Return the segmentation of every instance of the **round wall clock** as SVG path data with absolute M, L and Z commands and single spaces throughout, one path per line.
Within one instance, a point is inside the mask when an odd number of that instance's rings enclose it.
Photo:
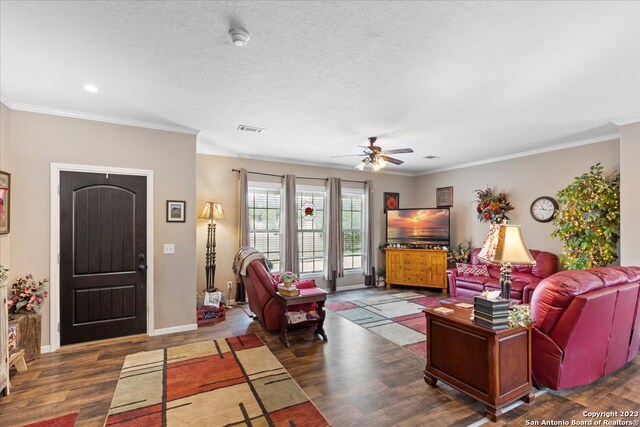
M 531 215 L 536 221 L 545 223 L 552 221 L 556 213 L 559 208 L 557 201 L 553 198 L 548 196 L 543 196 L 534 200 L 531 205 L 530 210 Z

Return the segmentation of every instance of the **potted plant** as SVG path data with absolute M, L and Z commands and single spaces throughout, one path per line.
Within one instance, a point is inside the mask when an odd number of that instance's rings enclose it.
M 461 243 L 456 246 L 450 247 L 448 251 L 447 257 L 452 269 L 456 263 L 469 263 L 472 249 L 472 243 L 471 239 Z
M 581 269 L 605 266 L 613 262 L 618 258 L 617 249 L 619 239 L 620 217 L 620 176 L 617 171 L 605 177 L 601 163 L 591 166 L 589 172 L 575 178 L 573 182 L 557 193 L 560 207 L 553 222 L 555 229 L 551 235 L 562 240 L 562 253 L 560 258 L 565 268 L 570 269 Z

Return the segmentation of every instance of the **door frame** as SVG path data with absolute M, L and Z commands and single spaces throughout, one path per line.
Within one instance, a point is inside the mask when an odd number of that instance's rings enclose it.
M 110 167 L 102 166 L 55 163 L 51 163 L 50 170 L 50 252 L 50 283 L 49 290 L 50 312 L 50 351 L 56 351 L 60 346 L 60 267 L 59 263 L 60 245 L 60 198 L 59 189 L 61 172 L 77 172 L 143 176 L 147 177 L 147 243 L 147 302 L 147 336 L 154 336 L 154 291 L 153 287 L 154 267 L 154 208 L 153 201 L 154 175 L 153 170 Z

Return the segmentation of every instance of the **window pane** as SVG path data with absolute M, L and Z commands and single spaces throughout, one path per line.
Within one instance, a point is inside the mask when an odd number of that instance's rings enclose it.
M 248 192 L 249 212 L 250 244 L 256 249 L 263 253 L 273 264 L 273 271 L 280 270 L 280 189 L 256 187 L 250 187 Z

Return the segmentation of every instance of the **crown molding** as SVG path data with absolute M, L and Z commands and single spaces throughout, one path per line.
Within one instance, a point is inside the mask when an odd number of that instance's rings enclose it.
M 193 135 L 197 135 L 201 130 L 185 127 L 146 121 L 122 118 L 118 117 L 66 110 L 43 106 L 14 102 L 4 94 L 1 94 L 3 103 L 12 110 L 44 114 L 86 120 L 115 124 L 143 128 L 172 132 Z
M 618 126 L 622 126 L 635 123 L 640 123 L 640 117 L 631 117 L 633 118 L 617 119 L 612 121 L 612 123 Z
M 15 103 L 13 100 L 4 93 L 2 92 L 0 92 L 0 102 L 6 106 L 10 109 L 12 109 L 12 107 Z
M 590 138 L 582 140 L 536 149 L 485 159 L 477 161 L 464 163 L 448 167 L 437 169 L 417 175 L 415 176 L 421 176 L 458 169 L 498 162 L 518 158 L 549 152 L 602 142 L 619 139 L 619 134 L 610 134 L 603 136 Z

